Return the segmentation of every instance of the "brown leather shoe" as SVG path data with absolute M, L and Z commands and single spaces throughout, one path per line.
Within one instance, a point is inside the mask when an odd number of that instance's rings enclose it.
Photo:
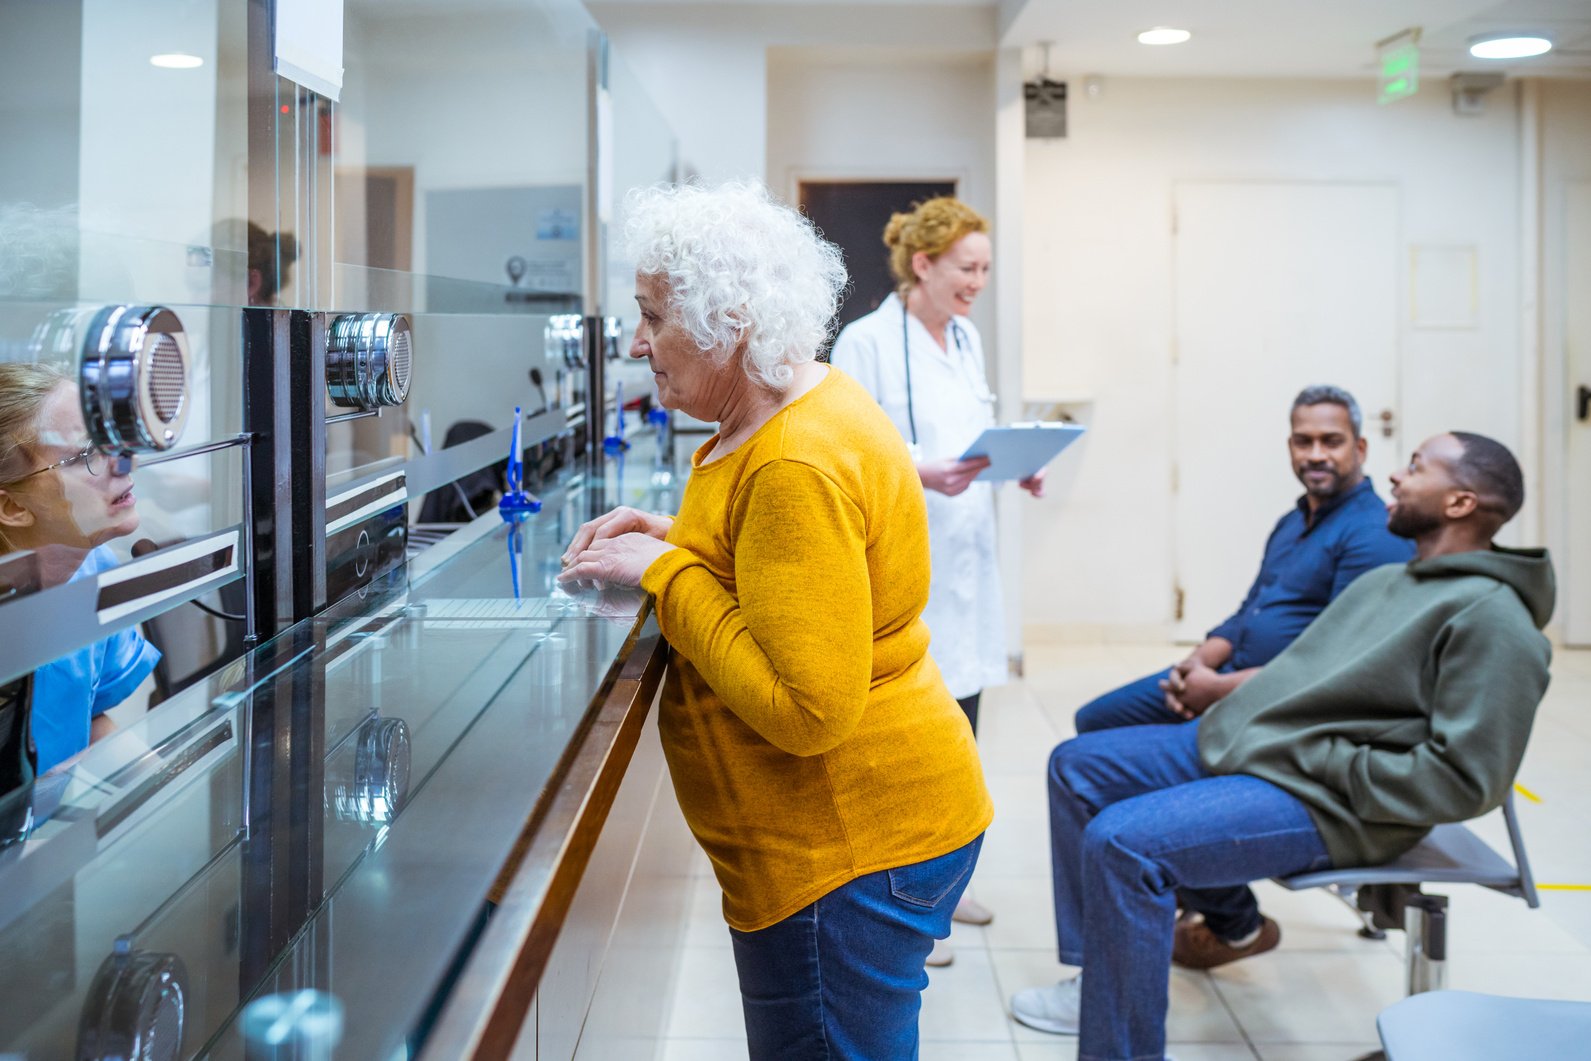
M 1180 920 L 1175 927 L 1172 959 L 1175 964 L 1190 969 L 1210 969 L 1272 950 L 1279 944 L 1281 933 L 1278 923 L 1267 917 L 1263 917 L 1259 934 L 1254 941 L 1243 947 L 1235 947 L 1219 937 L 1201 920 Z

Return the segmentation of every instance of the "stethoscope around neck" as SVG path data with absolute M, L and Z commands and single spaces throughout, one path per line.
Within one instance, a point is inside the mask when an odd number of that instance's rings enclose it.
M 901 298 L 902 312 L 902 344 L 905 375 L 908 421 L 910 433 L 910 444 L 915 453 L 919 447 L 918 436 L 915 424 L 909 337 L 909 313 L 905 298 Z M 953 316 L 949 323 L 951 337 L 957 352 L 958 358 L 966 355 L 965 333 Z M 982 400 L 992 402 L 992 396 Z

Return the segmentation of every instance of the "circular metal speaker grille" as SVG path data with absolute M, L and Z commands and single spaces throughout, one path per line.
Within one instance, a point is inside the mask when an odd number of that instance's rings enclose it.
M 154 337 L 148 357 L 149 373 L 148 396 L 156 417 L 163 422 L 172 423 L 182 414 L 187 397 L 187 383 L 186 362 L 181 350 L 173 337 L 167 333 Z
M 89 435 L 103 450 L 120 452 L 157 451 L 171 448 L 179 440 L 189 411 L 189 356 L 185 333 L 178 316 L 164 306 L 111 306 L 96 312 L 82 339 L 80 371 L 81 405 Z
M 395 332 L 391 342 L 391 352 L 387 374 L 392 391 L 396 396 L 396 401 L 400 403 L 406 399 L 410 387 L 412 360 L 412 346 L 411 333 L 406 329 Z
M 78 1061 L 106 1061 L 134 1058 L 144 1061 L 173 1061 L 182 1055 L 187 994 L 185 969 L 177 955 L 136 951 L 124 936 L 97 972 L 89 990 L 80 1019 L 77 1052 Z
M 390 824 L 406 802 L 409 787 L 412 751 L 408 727 L 403 720 L 395 718 L 371 718 L 362 723 L 354 737 L 355 743 L 352 774 L 344 773 L 328 780 L 328 801 L 338 819 L 370 825 Z
M 333 319 L 328 329 L 327 354 L 327 388 L 333 404 L 339 407 L 365 410 L 401 404 L 407 398 L 412 372 L 412 338 L 407 315 L 371 313 L 342 315 Z

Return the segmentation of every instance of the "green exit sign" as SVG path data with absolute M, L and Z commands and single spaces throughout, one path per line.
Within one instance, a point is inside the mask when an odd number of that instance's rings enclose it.
M 1378 102 L 1384 104 L 1414 95 L 1418 91 L 1419 79 L 1419 67 L 1418 30 L 1411 30 L 1378 44 L 1379 76 Z

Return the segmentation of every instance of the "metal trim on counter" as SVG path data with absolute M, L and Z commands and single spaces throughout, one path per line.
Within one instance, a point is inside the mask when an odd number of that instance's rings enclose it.
M 622 666 L 583 730 L 569 744 L 549 786 L 525 826 L 499 878 L 500 899 L 421 1051 L 420 1061 L 508 1057 L 523 1026 L 566 915 L 638 743 L 644 723 L 660 689 L 669 651 L 653 615 L 647 614 L 624 647 Z
M 480 469 L 506 459 L 512 440 L 512 425 L 460 445 L 437 449 L 426 455 L 409 460 L 405 466 L 411 496 L 418 497 Z M 521 432 L 521 444 L 527 448 L 554 437 L 569 427 L 563 410 L 557 406 L 524 416 Z
M 405 472 L 399 471 L 385 473 L 340 491 L 326 500 L 325 533 L 329 536 L 367 517 L 408 501 Z
M 0 646 L 0 681 L 7 681 L 95 643 L 115 633 L 244 577 L 238 552 L 243 539 L 243 525 L 235 525 L 209 535 L 175 544 L 101 573 L 96 579 L 83 578 L 5 602 L 3 613 L 9 633 Z

